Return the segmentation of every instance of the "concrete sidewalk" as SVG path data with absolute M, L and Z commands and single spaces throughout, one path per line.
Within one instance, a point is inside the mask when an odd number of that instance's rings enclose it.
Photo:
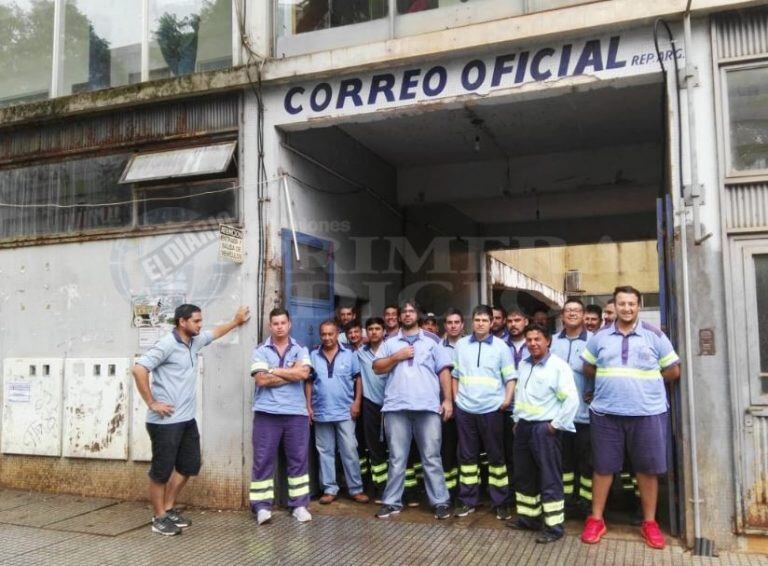
M 193 523 L 181 536 L 165 537 L 151 533 L 149 525 L 150 509 L 144 503 L 0 490 L 0 565 L 143 565 L 174 564 L 193 565 L 286 564 L 382 565 L 389 564 L 462 564 L 603 565 L 633 564 L 718 565 L 768 565 L 768 556 L 752 554 L 722 553 L 719 558 L 693 557 L 676 544 L 662 551 L 653 551 L 637 540 L 611 538 L 594 547 L 583 545 L 573 533 L 560 542 L 546 546 L 536 545 L 531 535 L 506 529 L 469 525 L 456 520 L 440 522 L 411 522 L 406 513 L 391 521 L 342 514 L 311 504 L 316 519 L 306 524 L 298 524 L 285 511 L 277 510 L 272 524 L 259 528 L 247 512 L 193 509 L 187 512 Z

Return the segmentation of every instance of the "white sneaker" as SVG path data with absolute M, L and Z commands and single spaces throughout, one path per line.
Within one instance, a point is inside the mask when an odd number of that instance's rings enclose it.
M 292 514 L 296 519 L 297 521 L 302 522 L 307 522 L 312 520 L 312 516 L 306 507 L 300 506 L 302 507 L 297 507 L 293 510 Z
M 257 524 L 260 525 L 264 524 L 270 521 L 272 517 L 271 510 L 267 509 L 259 509 L 257 513 Z

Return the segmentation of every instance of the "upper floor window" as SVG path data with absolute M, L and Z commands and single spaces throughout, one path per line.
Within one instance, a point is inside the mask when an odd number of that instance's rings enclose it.
M 507 18 L 524 14 L 590 3 L 599 0 L 274 0 L 276 12 L 276 56 L 281 57 L 346 47 L 453 28 L 471 24 Z
M 768 65 L 762 65 L 726 69 L 724 74 L 727 97 L 727 117 L 726 124 L 728 155 L 728 175 L 768 173 Z
M 115 2 L 99 0 L 0 0 L 0 70 L 7 79 L 0 82 L 0 105 L 9 105 L 186 74 L 232 66 L 234 53 L 232 0 L 122 0 Z M 56 17 L 57 5 L 61 11 L 60 17 Z
M 278 33 L 283 36 L 294 35 L 370 21 L 386 17 L 388 9 L 388 0 L 278 0 Z

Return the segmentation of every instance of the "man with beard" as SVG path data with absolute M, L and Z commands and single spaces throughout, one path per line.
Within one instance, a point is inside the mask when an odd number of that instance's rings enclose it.
M 424 471 L 426 491 L 437 519 L 450 518 L 449 495 L 446 487 L 441 458 L 441 421 L 452 418 L 451 377 L 452 362 L 439 343 L 439 339 L 421 330 L 418 325 L 420 310 L 415 300 L 406 300 L 400 306 L 400 331 L 385 341 L 373 366 L 374 371 L 380 375 L 387 374 L 382 411 L 384 416 L 389 452 L 389 475 L 383 498 L 383 504 L 376 517 L 385 518 L 401 512 L 407 459 L 412 439 L 415 439 Z

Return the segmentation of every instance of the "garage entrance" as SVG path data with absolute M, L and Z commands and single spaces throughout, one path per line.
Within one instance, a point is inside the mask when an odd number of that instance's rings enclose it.
M 648 319 L 668 329 L 675 327 L 668 236 L 671 225 L 663 86 L 651 76 L 620 79 L 511 95 L 435 102 L 316 123 L 304 122 L 280 129 L 279 164 L 291 187 L 290 210 L 296 229 L 333 242 L 335 303 L 353 300 L 362 317 L 381 314 L 385 304 L 413 295 L 426 311 L 440 315 L 452 306 L 467 312 L 479 302 L 521 305 L 524 309 L 541 302 L 554 316 L 566 297 L 575 295 L 600 304 L 608 292 L 601 278 L 642 287 Z M 658 515 L 675 535 L 680 527 L 676 472 L 671 472 L 666 485 L 666 507 Z M 672 391 L 674 434 L 679 434 L 676 391 Z M 573 271 L 593 287 L 579 289 Z M 577 263 L 554 260 L 568 254 Z

